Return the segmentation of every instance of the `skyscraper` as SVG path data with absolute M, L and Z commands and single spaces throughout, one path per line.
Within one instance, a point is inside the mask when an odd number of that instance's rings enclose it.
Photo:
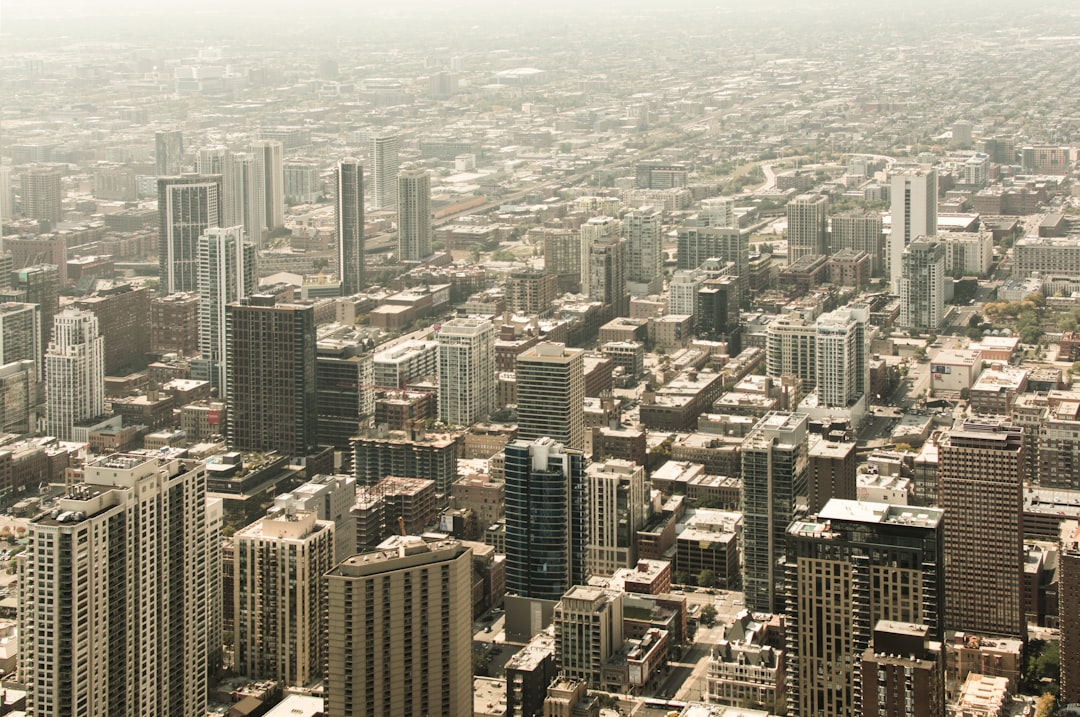
M 942 547 L 942 510 L 931 508 L 910 509 L 906 506 L 833 499 L 815 516 L 794 519 L 786 533 L 788 542 L 786 568 L 788 585 L 785 630 L 788 653 L 788 714 L 798 717 L 839 717 L 862 714 L 863 695 L 877 703 L 878 684 L 862 685 L 861 658 L 872 642 L 874 628 L 883 620 L 923 626 L 931 638 L 940 643 L 944 635 L 941 611 L 944 585 Z M 943 671 L 936 672 L 942 683 L 938 691 L 943 692 Z
M 242 186 L 239 175 L 234 166 L 232 153 L 224 146 L 200 148 L 196 158 L 196 172 L 202 175 L 220 175 L 222 178 L 220 226 L 230 227 L 243 224 L 243 207 Z
M 227 396 L 227 374 L 226 313 L 227 305 L 249 295 L 256 289 L 257 281 L 256 252 L 254 244 L 244 240 L 243 226 L 225 228 L 209 227 L 199 239 L 199 343 L 200 357 L 197 363 L 192 363 L 193 376 L 201 380 L 207 380 L 221 397 Z
M 184 150 L 182 130 L 178 129 L 155 131 L 155 155 L 156 173 L 158 177 L 179 175 L 182 171 L 182 163 Z
M 276 140 L 258 140 L 253 142 L 250 149 L 260 163 L 262 171 L 264 195 L 263 204 L 265 212 L 264 225 L 268 230 L 273 231 L 282 228 L 284 224 L 284 210 L 285 204 L 284 179 L 283 146 L 281 142 Z
M 373 209 L 392 210 L 397 208 L 398 194 L 398 187 L 397 178 L 399 166 L 399 158 L 400 138 L 395 134 L 385 134 L 371 137 L 369 156 L 372 169 L 371 176 L 371 196 Z
M 621 232 L 621 223 L 618 219 L 608 216 L 597 216 L 589 219 L 586 223 L 582 224 L 579 230 L 579 240 L 580 257 L 579 268 L 581 273 L 580 286 L 580 292 L 588 296 L 592 296 L 591 281 L 590 257 L 594 243 L 602 239 L 618 239 Z
M 945 278 L 945 247 L 941 242 L 925 239 L 916 239 L 906 246 L 901 257 L 901 275 L 899 281 L 900 309 L 899 326 L 922 331 L 933 331 L 939 328 L 944 318 Z
M 871 258 L 872 266 L 871 271 L 874 276 L 881 276 L 884 272 L 886 248 L 882 217 L 879 212 L 861 211 L 851 211 L 832 216 L 830 222 L 830 252 L 835 253 L 846 248 L 866 252 Z
M 821 315 L 816 321 L 815 352 L 815 377 L 818 406 L 832 408 L 849 408 L 869 391 L 869 348 L 867 330 L 870 314 L 868 305 L 853 305 Z
M 518 438 L 527 441 L 548 437 L 569 448 L 584 450 L 584 351 L 554 343 L 541 343 L 529 348 L 517 356 L 515 367 L 516 378 L 518 425 Z
M 351 296 L 362 290 L 365 286 L 364 261 L 364 210 L 363 187 L 363 167 L 357 158 L 344 158 L 338 165 L 336 173 L 336 201 L 335 208 L 336 238 L 338 250 L 338 270 L 342 288 L 341 292 L 343 296 Z
M 627 239 L 628 259 L 627 281 L 633 294 L 641 296 L 657 293 L 663 288 L 663 269 L 664 253 L 662 243 L 662 212 L 652 207 L 644 207 L 630 212 L 624 216 L 623 223 L 624 232 Z
M 41 346 L 47 347 L 52 335 L 54 317 L 59 312 L 59 293 L 62 283 L 62 277 L 58 266 L 53 264 L 39 264 L 16 270 L 11 274 L 13 289 L 20 302 L 39 305 L 41 320 Z
M 798 196 L 787 205 L 788 233 L 788 259 L 789 265 L 806 255 L 823 255 L 827 253 L 828 196 L 821 194 L 804 194 Z
M 256 294 L 226 308 L 227 354 L 228 442 L 231 449 L 243 451 L 277 451 L 285 456 L 304 457 L 314 448 L 317 441 L 315 428 L 317 419 L 315 373 L 316 343 L 313 306 L 275 303 L 275 296 Z
M 328 629 L 326 687 L 328 717 L 378 717 L 382 715 L 466 717 L 473 715 L 472 650 L 472 551 L 455 540 L 426 543 L 416 536 L 392 539 L 388 547 L 346 559 L 326 575 L 328 598 Z
M 322 678 L 323 660 L 322 618 L 327 605 L 323 576 L 334 566 L 334 522 L 317 519 L 316 512 L 275 507 L 268 515 L 241 529 L 234 536 L 235 555 L 234 568 L 235 664 L 239 673 L 253 679 L 274 679 L 287 685 L 304 686 Z
M 41 379 L 43 369 L 43 359 L 41 321 L 41 313 L 39 304 L 8 302 L 0 305 L 0 366 L 22 360 L 28 360 L 33 362 L 36 375 Z
M 591 575 L 612 575 L 617 569 L 635 566 L 637 562 L 637 531 L 644 526 L 649 517 L 649 500 L 644 468 L 630 461 L 610 458 L 606 461 L 593 463 L 585 470 L 588 486 L 590 526 L 586 558 L 587 573 Z
M 733 262 L 736 266 L 736 273 L 743 281 L 747 280 L 749 261 L 749 231 L 735 227 L 723 227 L 707 225 L 700 221 L 681 224 L 677 231 L 677 268 L 685 270 L 696 269 L 709 259 L 715 258 L 723 262 Z
M 63 215 L 62 206 L 62 179 L 63 173 L 60 168 L 51 167 L 47 168 L 35 168 L 23 173 L 21 180 L 21 197 L 23 214 L 35 220 L 56 223 L 61 221 Z
M 533 441 L 517 440 L 505 445 L 506 515 L 506 592 L 523 598 L 558 601 L 571 586 L 584 583 L 586 575 L 586 549 L 588 538 L 588 501 L 586 496 L 585 457 L 581 451 L 567 449 L 547 437 Z
M 399 258 L 404 261 L 416 261 L 427 259 L 432 253 L 431 244 L 430 178 L 425 169 L 409 169 L 401 172 L 397 179 L 398 189 L 396 200 L 398 211 L 398 236 Z
M 627 267 L 627 241 L 615 236 L 595 240 L 590 246 L 589 257 L 589 296 L 592 300 L 602 302 L 610 316 L 627 316 L 629 312 L 629 295 L 627 291 L 626 271 Z
M 1058 573 L 1059 581 L 1058 596 L 1061 637 L 1060 653 L 1061 657 L 1061 700 L 1064 704 L 1080 702 L 1080 525 L 1075 521 L 1063 521 L 1060 534 L 1061 544 Z
M 946 511 L 945 531 L 946 589 L 945 614 L 947 628 L 989 635 L 1021 637 L 1026 633 L 1021 597 L 1024 563 L 1022 520 L 1023 502 L 1022 472 L 1026 458 L 1022 429 L 1006 424 L 969 421 L 950 431 L 939 445 L 938 472 L 942 506 Z
M 61 440 L 73 440 L 72 426 L 81 421 L 99 417 L 105 413 L 104 368 L 104 340 L 99 333 L 97 318 L 92 312 L 66 308 L 54 318 L 52 339 L 45 354 L 45 378 L 47 417 L 47 433 Z
M 439 420 L 451 425 L 470 426 L 492 411 L 494 407 L 495 391 L 495 331 L 492 322 L 483 319 L 455 318 L 443 324 L 438 334 L 439 350 L 439 412 Z
M 744 531 L 744 569 L 743 584 L 748 609 L 759 612 L 782 612 L 784 608 L 784 585 L 783 562 L 786 530 L 794 514 L 797 496 L 806 496 L 808 458 L 807 437 L 808 415 L 796 413 L 769 412 L 759 421 L 743 441 L 742 452 Z
M 891 181 L 891 225 L 889 238 L 887 263 L 893 292 L 900 293 L 900 283 L 902 276 L 902 258 L 905 248 L 920 237 L 931 237 L 937 234 L 937 199 L 938 191 L 936 169 L 913 169 L 894 174 Z
M 192 174 L 179 177 L 164 177 L 158 179 L 159 249 L 159 270 L 160 292 L 165 295 L 183 291 L 197 292 L 199 267 L 198 248 L 199 238 L 207 228 L 221 226 L 222 206 L 222 176 Z
M 36 715 L 161 715 L 187 717 L 207 711 L 207 657 L 213 646 L 213 587 L 219 580 L 220 562 L 211 561 L 212 544 L 220 541 L 208 519 L 205 466 L 200 462 L 137 454 L 114 454 L 85 465 L 81 483 L 71 487 L 53 510 L 30 521 L 27 532 L 28 543 L 20 573 L 20 674 L 27 687 L 28 711 Z
M 266 213 L 265 204 L 265 183 L 261 158 L 251 153 L 235 153 L 232 158 L 237 187 L 240 193 L 239 205 L 246 238 L 258 247 L 263 246 L 266 227 L 265 220 Z

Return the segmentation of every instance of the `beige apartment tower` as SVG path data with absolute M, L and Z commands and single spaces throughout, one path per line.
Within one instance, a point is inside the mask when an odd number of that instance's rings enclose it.
M 383 544 L 390 547 L 346 559 L 327 574 L 328 608 L 328 666 L 326 676 L 327 714 L 331 717 L 424 717 L 431 714 L 446 717 L 470 717 L 473 713 L 471 646 L 472 574 L 472 552 L 456 540 L 427 543 L 416 537 L 400 537 Z
M 585 392 L 584 369 L 584 351 L 555 343 L 540 343 L 518 355 L 515 368 L 517 388 L 518 438 L 527 441 L 548 437 L 569 448 L 580 450 L 584 449 L 584 402 Z

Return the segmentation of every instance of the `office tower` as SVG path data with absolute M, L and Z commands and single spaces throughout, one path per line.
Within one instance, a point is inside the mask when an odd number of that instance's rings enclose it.
M 306 686 L 322 678 L 323 661 L 326 657 L 322 648 L 322 617 L 326 607 L 326 595 L 323 577 L 334 565 L 334 522 L 317 519 L 316 512 L 287 508 L 272 508 L 268 514 L 234 534 L 234 564 L 235 670 L 250 679 L 271 679 L 290 686 Z
M 52 338 L 45 353 L 45 380 L 47 415 L 46 433 L 62 440 L 73 440 L 72 427 L 81 421 L 99 417 L 105 413 L 104 397 L 104 340 L 99 333 L 97 317 L 90 312 L 68 308 L 54 318 Z
M 60 222 L 63 214 L 62 207 L 63 194 L 62 189 L 62 170 L 58 168 L 36 168 L 23 173 L 21 180 L 22 214 L 38 221 L 54 224 Z
M 550 229 L 542 231 L 544 251 L 544 269 L 545 273 L 556 275 L 557 279 L 559 292 L 565 292 L 576 293 L 582 290 L 581 262 L 582 256 L 581 247 L 582 243 L 579 233 L 568 230 L 556 230 Z
M 815 436 L 809 441 L 808 456 L 808 488 L 807 505 L 809 513 L 816 513 L 830 500 L 834 498 L 853 500 L 857 498 L 856 475 L 856 446 L 855 442 L 841 441 Z
M 886 717 L 890 715 L 910 715 L 914 717 L 939 717 L 945 713 L 945 667 L 942 643 L 931 638 L 928 626 L 880 619 L 874 628 L 872 644 L 861 655 L 861 684 L 865 685 L 861 702 L 861 717 Z
M 155 132 L 155 155 L 156 173 L 158 177 L 173 176 L 181 174 L 183 170 L 182 166 L 184 149 L 182 131 L 178 129 Z
M 592 247 L 597 241 L 605 239 L 618 239 L 621 232 L 621 223 L 618 219 L 607 216 L 591 217 L 586 223 L 582 224 L 579 230 L 580 245 L 579 243 L 580 257 L 579 266 L 581 271 L 580 284 L 580 291 L 587 296 L 593 296 L 591 289 L 591 262 L 590 258 Z
M 566 592 L 556 606 L 554 612 L 555 653 L 560 675 L 567 678 L 580 680 L 593 689 L 602 689 L 608 686 L 603 677 L 603 669 L 624 646 L 623 592 L 594 586 L 576 585 Z
M 371 199 L 372 207 L 377 210 L 392 210 L 397 208 L 398 196 L 398 180 L 400 138 L 395 134 L 373 136 L 370 140 L 369 157 L 371 168 Z
M 234 166 L 233 155 L 225 146 L 200 148 L 196 158 L 196 172 L 201 175 L 220 175 L 222 183 L 221 192 L 221 213 L 219 218 L 220 226 L 230 227 L 243 224 L 243 189 L 240 175 Z
M 570 587 L 586 582 L 586 548 L 588 537 L 588 500 L 586 495 L 585 456 L 581 451 L 566 448 L 547 437 L 532 441 L 517 439 L 505 446 L 506 580 L 507 593 L 524 598 L 558 601 Z
M 1021 602 L 1024 556 L 1021 520 L 1023 505 L 1021 473 L 1026 459 L 1022 430 L 1005 423 L 987 423 L 968 421 L 948 432 L 939 445 L 939 479 L 941 503 L 948 517 L 945 526 L 946 588 L 945 616 L 947 628 L 987 635 L 1021 637 L 1026 634 Z
M 356 158 L 345 158 L 338 164 L 335 176 L 336 186 L 335 215 L 339 278 L 341 282 L 341 295 L 350 296 L 362 290 L 365 286 L 363 167 Z
M 257 285 L 256 252 L 254 243 L 244 240 L 243 226 L 235 226 L 227 228 L 209 227 L 199 239 L 199 362 L 192 365 L 193 378 L 209 381 L 220 397 L 228 396 L 227 384 L 226 306 L 253 293 Z
M 901 258 L 901 275 L 899 279 L 900 313 L 899 326 L 920 331 L 936 331 L 944 319 L 945 280 L 945 246 L 940 242 L 919 238 L 906 246 Z
M 886 243 L 883 231 L 883 221 L 880 212 L 852 211 L 832 216 L 830 222 L 830 253 L 835 253 L 846 248 L 866 252 L 871 258 L 871 272 L 873 276 L 882 276 L 885 264 Z
M 403 261 L 418 261 L 426 259 L 432 255 L 431 240 L 430 177 L 425 169 L 406 169 L 397 178 L 398 188 L 396 200 L 398 212 L 398 240 L 399 258 Z
M 802 194 L 787 204 L 788 233 L 788 263 L 792 264 L 806 255 L 827 255 L 827 245 L 828 197 L 824 195 Z
M 680 225 L 677 231 L 677 269 L 691 270 L 699 267 L 709 259 L 717 259 L 722 262 L 731 262 L 735 264 L 736 274 L 745 281 L 748 275 L 749 259 L 749 231 L 735 227 L 721 227 L 704 225 L 700 222 L 693 223 L 689 222 Z
M 738 220 L 735 213 L 735 200 L 731 197 L 716 197 L 702 200 L 698 220 L 707 226 L 731 228 L 738 226 Z
M 264 220 L 264 225 L 270 232 L 284 227 L 284 211 L 285 205 L 284 182 L 283 147 L 282 142 L 275 140 L 258 140 L 252 143 L 250 150 L 261 166 L 262 172 L 264 194 L 263 203 L 265 213 Z
M 540 343 L 529 348 L 517 356 L 515 367 L 517 396 L 518 437 L 527 442 L 547 436 L 569 448 L 584 450 L 584 351 L 554 343 Z
M 870 311 L 868 305 L 856 304 L 818 316 L 816 323 L 815 348 L 815 378 L 818 406 L 830 408 L 848 408 L 864 397 L 869 389 L 869 339 L 867 332 Z
M 466 717 L 473 716 L 472 649 L 472 551 L 457 541 L 447 540 L 429 544 L 414 536 L 394 540 L 394 547 L 351 557 L 333 568 L 326 576 L 328 596 L 328 631 L 326 685 L 327 717 L 378 717 L 382 715 Z
M 359 432 L 360 422 L 374 414 L 373 359 L 371 352 L 363 349 L 358 340 L 337 337 L 319 337 L 316 352 L 316 383 L 318 412 L 317 431 L 321 442 L 351 454 L 351 438 Z
M 780 612 L 784 611 L 783 564 L 786 531 L 795 511 L 797 497 L 806 495 L 807 469 L 807 437 L 808 415 L 796 413 L 769 412 L 759 421 L 743 441 L 742 452 L 744 531 L 744 569 L 743 584 L 748 609 L 758 612 Z
M 785 629 L 788 664 L 788 714 L 797 717 L 837 717 L 862 714 L 863 697 L 876 700 L 878 684 L 862 684 L 861 659 L 872 642 L 874 627 L 884 620 L 925 627 L 930 639 L 940 642 L 944 635 L 941 610 L 944 585 L 942 510 L 833 499 L 815 516 L 795 519 L 787 530 L 787 595 Z
M 437 336 L 439 344 L 439 394 L 439 420 L 450 425 L 470 426 L 494 410 L 495 396 L 495 331 L 492 322 L 483 319 L 455 318 L 443 324 Z
M 274 295 L 254 295 L 226 307 L 226 321 L 228 425 L 228 442 L 231 449 L 242 451 L 275 451 L 291 457 L 303 457 L 316 447 L 317 437 L 315 430 L 317 414 L 315 376 L 316 342 L 313 307 L 308 305 L 276 304 Z
M 207 228 L 221 226 L 222 206 L 222 176 L 193 174 L 180 177 L 158 178 L 159 248 L 159 292 L 166 295 L 178 292 L 195 292 L 198 288 L 198 239 Z
M 31 520 L 27 528 L 28 544 L 20 574 L 20 675 L 27 688 L 28 713 L 36 715 L 157 715 L 183 717 L 206 713 L 208 656 L 211 649 L 213 583 L 220 580 L 218 564 L 211 562 L 213 531 L 209 529 L 205 466 L 200 462 L 157 456 L 116 454 L 93 461 L 83 467 L 82 482 L 71 487 L 54 509 Z
M 637 531 L 644 526 L 649 517 L 649 499 L 644 468 L 628 460 L 611 459 L 589 465 L 585 472 L 588 486 L 590 526 L 586 557 L 586 570 L 589 575 L 612 575 L 617 569 L 635 566 L 637 562 Z
M 776 319 L 769 324 L 766 331 L 766 372 L 769 377 L 779 378 L 785 375 L 794 375 L 801 378 L 805 392 L 813 389 L 817 379 L 817 362 L 816 358 L 817 338 L 817 325 L 795 314 L 787 314 Z
M 120 281 L 105 282 L 99 281 L 93 293 L 74 302 L 75 307 L 92 312 L 98 318 L 100 334 L 105 341 L 105 374 L 112 376 L 122 376 L 146 368 L 150 348 L 150 334 L 147 330 L 147 324 L 150 317 L 150 291 L 148 287 Z
M 684 165 L 676 164 L 670 164 L 654 161 L 637 162 L 635 170 L 637 187 L 643 189 L 667 189 L 686 186 L 688 179 L 688 170 Z
M 638 297 L 657 293 L 663 289 L 663 273 L 664 253 L 662 243 L 662 212 L 653 207 L 645 207 L 628 212 L 622 221 L 627 243 L 628 262 L 627 275 L 627 283 L 635 285 L 632 290 Z
M 235 175 L 237 188 L 240 193 L 238 203 L 246 238 L 258 247 L 263 247 L 266 227 L 265 220 L 266 213 L 263 168 L 259 157 L 250 153 L 237 153 L 232 156 L 233 171 Z
M 5 365 L 13 362 L 25 360 L 32 361 L 38 378 L 42 377 L 43 359 L 41 321 L 41 312 L 38 304 L 7 302 L 0 305 L 0 365 Z
M 1059 554 L 1058 585 L 1059 624 L 1061 633 L 1060 653 L 1061 703 L 1066 704 L 1080 702 L 1080 525 L 1075 521 L 1064 521 L 1061 526 L 1061 546 Z
M 627 246 L 626 241 L 616 236 L 596 240 L 591 245 L 589 255 L 589 297 L 593 300 L 602 303 L 612 316 L 627 316 L 629 312 L 629 295 L 627 291 L 626 269 L 627 263 Z
M 936 169 L 910 169 L 893 175 L 891 181 L 891 224 L 888 245 L 887 267 L 893 292 L 899 294 L 904 251 L 912 242 L 921 237 L 931 237 L 937 234 L 937 198 L 938 194 Z

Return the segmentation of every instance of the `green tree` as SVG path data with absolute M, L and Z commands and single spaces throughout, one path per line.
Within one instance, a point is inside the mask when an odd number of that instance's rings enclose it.
M 709 604 L 704 606 L 701 610 L 699 615 L 699 619 L 701 623 L 708 627 L 711 627 L 716 623 L 717 611 L 713 605 Z
M 672 577 L 673 583 L 680 585 L 688 584 L 690 580 L 690 576 L 688 572 L 684 570 L 678 570 L 673 573 Z
M 711 570 L 705 569 L 700 572 L 697 577 L 697 581 L 699 586 L 711 588 L 716 586 L 718 583 L 718 579 L 716 573 Z

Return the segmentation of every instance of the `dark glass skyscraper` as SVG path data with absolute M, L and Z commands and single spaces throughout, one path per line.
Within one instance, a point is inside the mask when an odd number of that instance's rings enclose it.
M 566 448 L 547 437 L 531 442 L 517 440 L 505 446 L 507 592 L 521 597 L 558 601 L 571 586 L 585 583 L 585 561 L 588 538 L 588 503 L 584 453 Z
M 348 296 L 358 293 L 364 286 L 364 222 L 363 167 L 357 158 L 344 158 L 338 165 L 336 179 L 336 228 L 338 248 L 338 262 L 342 296 Z

